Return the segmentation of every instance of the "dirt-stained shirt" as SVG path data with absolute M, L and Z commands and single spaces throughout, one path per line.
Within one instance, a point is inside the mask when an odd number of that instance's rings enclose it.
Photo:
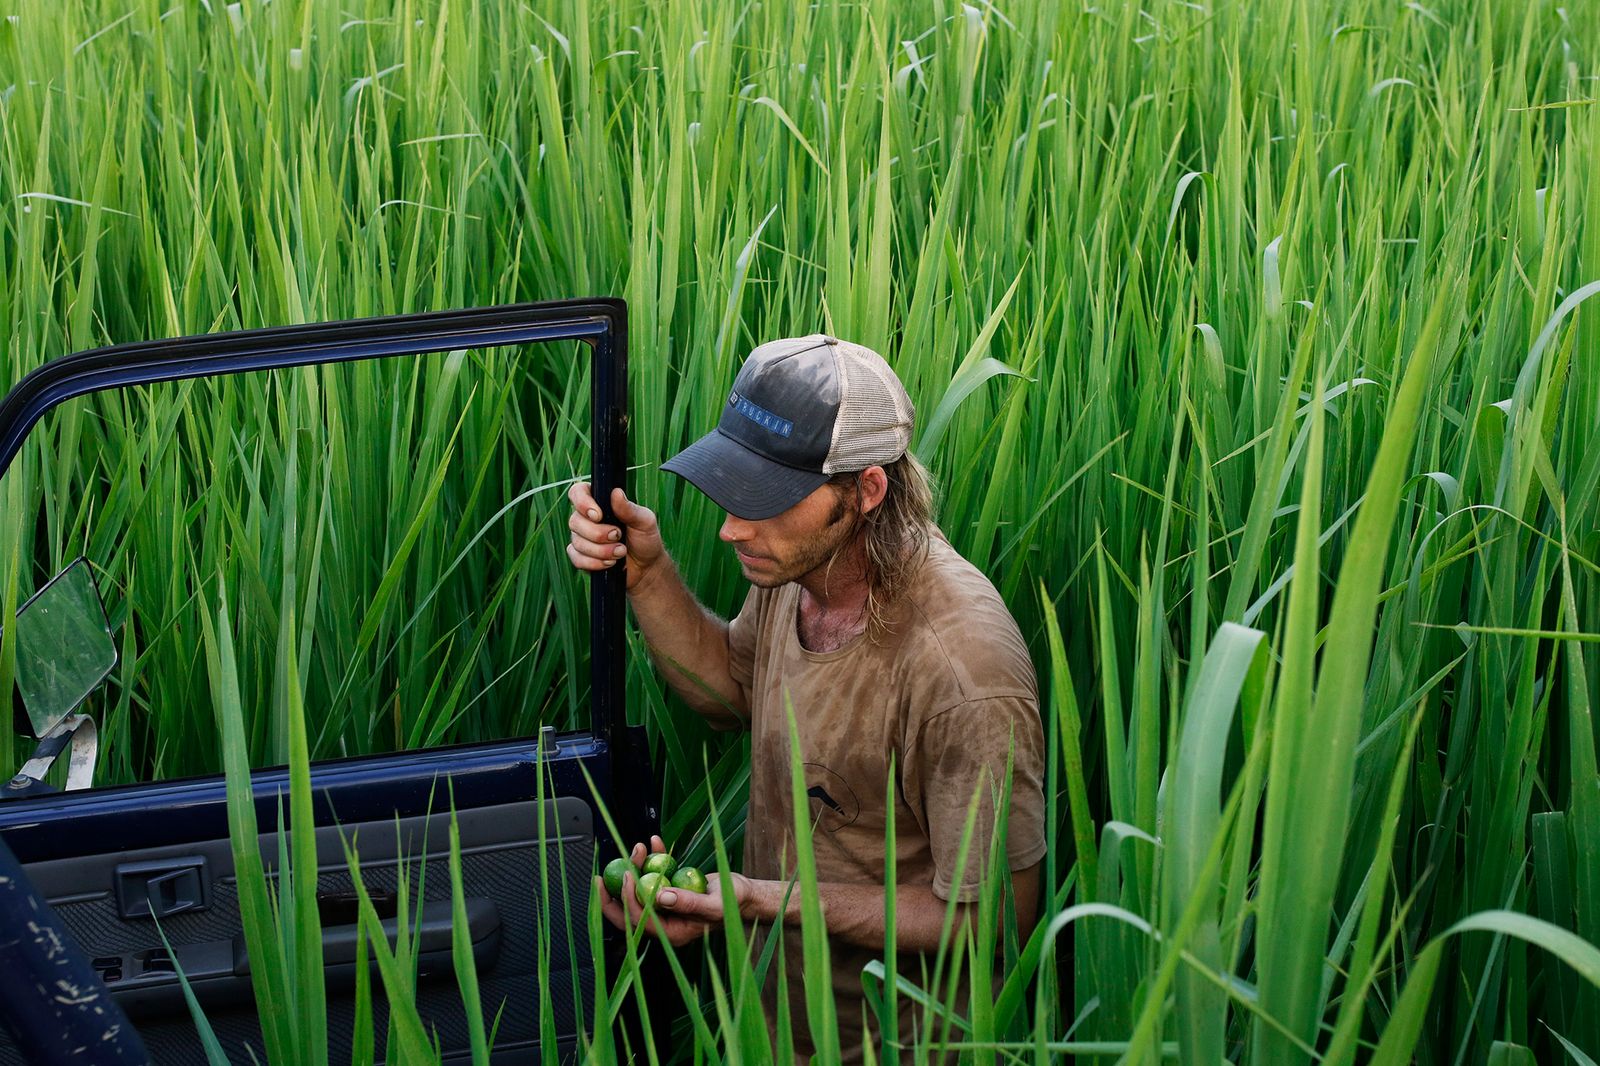
M 884 885 L 889 803 L 894 807 L 897 882 L 930 886 L 939 899 L 975 900 L 979 895 L 994 827 L 994 809 L 1010 755 L 1012 762 L 1010 816 L 1006 826 L 1008 866 L 1014 871 L 1030 867 L 1046 853 L 1043 794 L 1044 746 L 1035 673 L 1017 624 L 990 581 L 935 532 L 926 558 L 888 613 L 885 632 L 861 636 L 835 651 L 809 652 L 798 634 L 800 585 L 752 589 L 730 627 L 731 673 L 747 693 L 753 744 L 750 800 L 744 847 L 744 873 L 754 878 L 782 880 L 796 877 L 788 705 L 794 708 L 819 881 Z M 833 940 L 829 948 L 844 1060 L 859 1061 L 864 1029 L 861 969 L 884 953 Z M 800 929 L 790 926 L 785 934 L 786 978 L 796 1052 L 809 1055 Z M 964 869 L 956 869 L 970 804 L 976 793 L 980 803 Z M 899 972 L 916 981 L 926 960 L 902 951 Z M 775 960 L 765 995 L 769 1024 L 775 1018 L 778 968 Z M 903 998 L 901 1038 L 908 1041 L 914 1013 Z M 897 778 L 890 795 L 891 761 Z

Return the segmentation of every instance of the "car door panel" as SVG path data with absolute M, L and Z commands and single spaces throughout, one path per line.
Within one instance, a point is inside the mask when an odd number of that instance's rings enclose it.
M 576 1054 L 590 1008 L 596 960 L 590 957 L 587 917 L 601 826 L 596 797 L 629 839 L 643 839 L 657 824 L 643 730 L 624 724 L 622 573 L 594 578 L 591 596 L 590 730 L 314 763 L 312 777 L 331 1060 L 348 1061 L 356 979 L 353 886 L 343 847 L 353 840 L 362 878 L 389 930 L 398 924 L 399 877 L 408 877 L 409 918 L 419 951 L 417 1009 L 438 1035 L 444 1062 L 465 1061 L 469 1033 L 453 967 L 447 833 L 452 805 L 461 837 L 464 895 L 486 1026 L 498 1024 L 495 1061 L 530 1061 L 543 1053 Z M 204 1062 L 173 967 L 181 965 L 232 1061 L 247 1062 L 262 1049 L 228 834 L 225 782 L 215 775 L 21 799 L 0 804 L 0 833 L 36 887 L 89 956 L 112 998 L 135 1024 L 155 1062 Z M 0 476 L 15 457 L 28 431 L 55 405 L 89 392 L 186 378 L 554 340 L 582 339 L 592 352 L 592 478 L 604 498 L 610 485 L 624 485 L 626 462 L 626 315 L 620 300 L 536 304 L 227 334 L 124 346 L 66 357 L 34 372 L 0 402 Z M 271 831 L 287 806 L 288 772 L 280 766 L 252 774 L 258 826 Z M 554 1015 L 557 1048 L 539 1048 L 542 1003 Z M 259 839 L 269 878 L 280 853 L 275 831 Z M 381 1056 L 386 1019 L 374 971 L 376 1045 Z M 0 1064 L 23 1060 L 0 1036 Z
M 164 1062 L 204 1062 L 171 961 L 177 961 L 235 1061 L 248 1063 L 248 1046 L 260 1048 L 229 840 L 221 839 L 28 863 L 29 876 L 100 970 L 110 992 Z M 580 992 L 593 986 L 593 965 L 584 921 L 594 857 L 594 811 L 585 801 L 571 796 L 458 810 L 465 905 L 483 1002 L 489 1018 L 502 1014 L 497 1043 L 503 1050 L 537 1044 L 540 995 L 551 998 L 558 1033 L 571 1038 L 579 1032 Z M 356 852 L 363 884 L 390 933 L 397 927 L 398 878 L 408 878 L 408 925 L 418 956 L 419 1012 L 438 1027 L 446 1047 L 465 1046 L 466 1036 L 453 965 L 447 813 L 319 827 L 317 834 L 319 909 L 322 915 L 325 975 L 330 1001 L 330 1052 L 335 1060 L 348 1057 L 355 968 L 354 886 L 343 851 L 347 839 Z M 162 917 L 126 917 L 125 897 L 116 888 L 132 868 L 138 874 L 169 869 L 200 870 L 205 883 L 199 906 Z M 538 939 L 548 930 L 548 985 L 539 985 Z M 278 854 L 277 833 L 261 834 L 261 854 L 270 865 Z M 8 1049 L 0 1051 L 0 1063 L 23 1061 Z M 550 884 L 548 900 L 535 889 Z

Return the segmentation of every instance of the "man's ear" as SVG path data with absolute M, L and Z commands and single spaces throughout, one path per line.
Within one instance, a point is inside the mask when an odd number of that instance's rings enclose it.
M 880 505 L 886 498 L 888 491 L 888 478 L 883 466 L 872 466 L 863 470 L 859 476 L 858 483 L 860 495 L 860 509 L 862 514 L 866 514 Z

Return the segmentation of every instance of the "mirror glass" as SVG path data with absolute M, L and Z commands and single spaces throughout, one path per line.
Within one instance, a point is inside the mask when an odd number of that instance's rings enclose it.
M 18 613 L 16 623 L 17 652 L 16 685 L 34 736 L 42 736 L 80 705 L 110 673 L 118 661 L 115 643 L 87 561 L 80 558 L 45 586 Z

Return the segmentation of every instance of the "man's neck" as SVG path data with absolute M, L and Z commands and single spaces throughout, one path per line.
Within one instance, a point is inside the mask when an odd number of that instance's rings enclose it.
M 801 586 L 800 607 L 803 614 L 839 619 L 860 617 L 864 620 L 868 589 L 865 551 L 859 541 L 828 566 L 819 567 L 795 580 Z

